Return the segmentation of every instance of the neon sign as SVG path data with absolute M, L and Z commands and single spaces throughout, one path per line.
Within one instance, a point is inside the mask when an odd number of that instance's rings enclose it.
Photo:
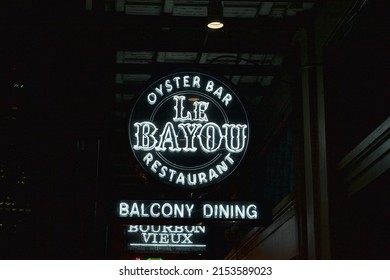
M 128 248 L 134 251 L 205 251 L 207 246 L 202 242 L 206 234 L 206 226 L 162 225 L 128 225 L 126 231 L 128 243 Z
M 175 201 L 122 201 L 118 203 L 117 210 L 118 217 L 124 218 L 159 219 L 196 219 L 204 221 L 207 220 L 258 220 L 260 217 L 259 209 L 256 203 L 252 202 L 207 202 Z
M 204 187 L 217 183 L 229 176 L 240 163 L 247 149 L 249 137 L 249 126 L 246 113 L 240 100 L 231 88 L 224 82 L 207 74 L 194 72 L 183 72 L 169 75 L 158 80 L 146 89 L 137 100 L 131 113 L 128 127 L 130 144 L 133 152 L 140 165 L 154 178 L 167 184 L 179 187 L 192 189 Z

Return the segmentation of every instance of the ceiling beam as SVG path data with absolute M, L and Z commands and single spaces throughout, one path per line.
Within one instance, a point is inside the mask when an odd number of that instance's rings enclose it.
M 145 30 L 156 28 L 202 28 L 207 29 L 207 17 L 187 16 L 175 16 L 168 14 L 154 16 L 152 15 L 129 15 L 117 13 L 112 13 L 114 14 L 94 15 L 89 16 L 90 20 L 96 21 L 113 27 L 121 27 L 124 29 L 134 29 L 145 28 Z M 281 29 L 292 30 L 300 26 L 305 26 L 306 24 L 305 16 L 299 16 L 279 18 L 274 18 L 267 16 L 262 17 L 252 18 L 232 18 L 228 17 L 224 18 L 224 29 L 242 30 L 267 29 Z
M 88 25 L 92 28 L 97 25 L 92 23 L 105 26 L 103 35 L 114 49 L 128 51 L 200 52 L 216 52 L 227 53 L 231 52 L 248 53 L 284 53 L 288 48 L 292 37 L 297 27 L 304 26 L 307 22 L 304 17 L 287 17 L 283 19 L 276 19 L 268 17 L 262 17 L 253 19 L 235 18 L 225 18 L 225 26 L 222 30 L 214 31 L 207 29 L 206 24 L 206 18 L 202 17 L 183 17 L 167 15 L 155 16 L 137 16 L 121 15 L 117 13 L 115 14 L 99 16 L 95 18 L 91 18 Z M 207 33 L 207 43 L 203 42 Z
M 159 39 L 150 40 L 136 36 L 127 38 L 115 36 L 111 36 L 110 45 L 113 50 L 123 51 L 146 52 L 154 51 L 163 52 L 188 52 L 219 53 L 223 54 L 230 53 L 244 53 L 267 54 L 282 54 L 289 50 L 290 44 L 289 37 L 282 37 L 284 36 L 269 38 L 266 37 L 262 38 L 244 38 L 241 40 L 234 40 L 231 38 L 222 38 L 220 41 L 209 39 L 207 43 L 203 45 L 203 38 L 185 38 L 181 41 L 175 40 L 157 40 Z
M 202 69 L 207 71 L 211 71 L 218 74 L 223 75 L 231 75 L 270 76 L 280 75 L 283 71 L 283 67 L 279 65 L 246 65 L 224 64 L 204 64 L 182 63 L 150 63 L 148 64 L 116 64 L 114 67 L 114 71 L 117 73 L 128 74 L 152 74 L 152 75 L 180 70 L 181 69 Z

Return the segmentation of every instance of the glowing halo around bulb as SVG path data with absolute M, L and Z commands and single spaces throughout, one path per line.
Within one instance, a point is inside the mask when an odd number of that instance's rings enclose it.
M 195 189 L 214 185 L 226 178 L 237 168 L 246 153 L 249 139 L 249 124 L 246 112 L 240 100 L 227 82 L 208 74 L 197 72 L 182 72 L 171 74 L 161 78 L 150 84 L 144 92 L 139 96 L 134 105 L 129 118 L 128 130 L 130 146 L 137 161 L 150 176 L 159 181 L 172 186 L 187 189 Z
M 225 25 L 222 22 L 218 21 L 215 21 L 211 22 L 207 24 L 208 28 L 213 29 L 219 29 L 223 27 Z

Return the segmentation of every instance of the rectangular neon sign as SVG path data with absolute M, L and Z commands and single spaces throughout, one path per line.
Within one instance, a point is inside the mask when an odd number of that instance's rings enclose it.
M 126 232 L 128 249 L 134 251 L 163 251 L 167 252 L 180 251 L 205 251 L 207 246 L 203 243 L 207 232 L 205 226 L 163 225 L 128 225 L 126 228 Z
M 144 219 L 182 219 L 211 220 L 242 221 L 254 221 L 260 219 L 260 209 L 256 202 L 239 202 L 231 201 L 227 202 L 221 201 L 204 202 L 186 201 L 130 201 L 126 200 L 118 202 L 116 209 L 116 216 L 121 218 Z

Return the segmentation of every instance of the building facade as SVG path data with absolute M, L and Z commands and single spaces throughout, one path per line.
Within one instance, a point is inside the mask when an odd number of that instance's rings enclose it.
M 171 259 L 389 259 L 390 232 L 388 203 L 390 124 L 387 91 L 389 87 L 388 21 L 382 1 L 345 0 L 341 1 L 222 1 L 225 28 L 210 31 L 204 25 L 209 1 L 174 1 L 86 0 L 63 3 L 61 7 L 54 7 L 47 0 L 37 4 L 14 2 L 7 4 L 7 20 L 1 28 L 5 44 L 1 48 L 1 77 L 0 234 L 2 259 L 130 259 L 156 257 Z M 221 77 L 235 89 L 247 112 L 250 128 L 250 137 L 246 155 L 228 178 L 205 188 L 180 189 L 159 181 L 144 169 L 131 150 L 128 133 L 131 111 L 138 97 L 153 81 L 171 72 L 202 71 Z M 165 221 L 117 219 L 117 202 L 126 200 L 211 202 L 257 201 L 264 219 L 261 223 L 241 222 Z M 174 251 L 135 251 L 128 247 L 128 230 L 140 225 L 175 226 L 175 234 L 186 227 L 189 232 L 207 233 L 201 243 L 207 245 L 206 250 Z

